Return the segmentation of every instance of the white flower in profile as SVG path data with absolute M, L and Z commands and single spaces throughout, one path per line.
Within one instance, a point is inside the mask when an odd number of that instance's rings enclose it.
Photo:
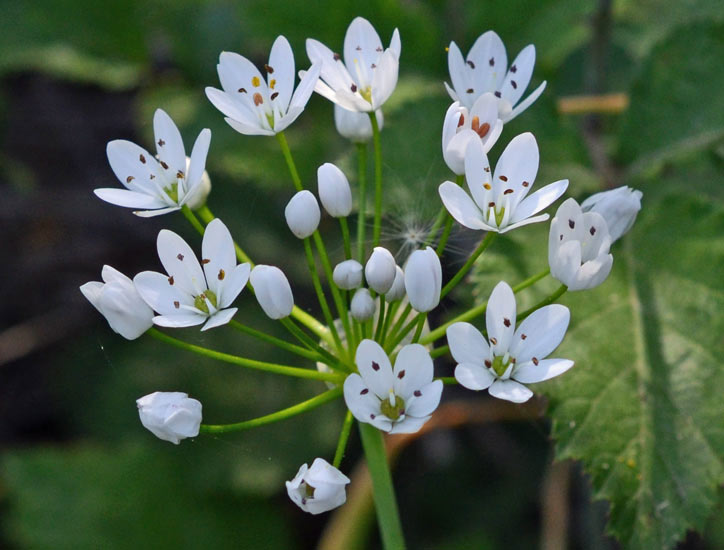
M 157 109 L 154 116 L 154 133 L 157 151 L 157 158 L 138 145 L 126 140 L 114 140 L 107 144 L 107 156 L 113 172 L 126 189 L 108 188 L 95 189 L 94 193 L 104 201 L 120 206 L 142 209 L 133 213 L 143 217 L 155 216 L 178 210 L 185 205 L 192 207 L 201 206 L 210 186 L 207 176 L 204 181 L 206 159 L 212 133 L 207 129 L 202 130 L 194 144 L 190 159 L 187 159 L 181 135 L 171 118 L 162 109 Z
M 188 397 L 187 393 L 177 392 L 155 392 L 140 398 L 136 401 L 141 422 L 145 427 L 160 439 L 179 445 L 181 439 L 198 436 L 202 415 L 202 405 L 198 400 Z
M 355 359 L 360 374 L 349 374 L 344 383 L 344 396 L 347 406 L 358 421 L 369 423 L 383 431 L 391 433 L 416 433 L 430 417 L 439 404 L 443 385 L 441 380 L 433 380 L 433 362 L 427 350 L 419 344 L 405 345 L 399 352 L 393 369 L 387 355 L 381 346 L 372 340 L 365 339 L 358 346 Z
M 448 51 L 448 63 L 452 87 L 445 83 L 446 88 L 452 99 L 470 109 L 480 95 L 490 91 L 498 100 L 499 117 L 505 124 L 524 111 L 541 95 L 546 85 L 545 81 L 524 100 L 519 103 L 531 79 L 536 57 L 535 47 L 531 44 L 525 47 L 518 55 L 508 70 L 506 49 L 500 37 L 492 30 L 484 33 L 477 39 L 466 58 L 462 54 L 455 42 L 450 43 Z
M 317 40 L 307 39 L 306 45 L 307 55 L 313 64 L 321 63 L 321 72 L 315 88 L 316 92 L 349 111 L 369 112 L 378 110 L 390 96 L 397 84 L 401 44 L 398 29 L 394 30 L 389 48 L 384 50 L 379 36 L 370 22 L 359 16 L 352 21 L 347 30 L 344 41 L 344 62 L 339 54 L 335 53 Z
M 354 143 L 366 143 L 372 138 L 373 132 L 372 125 L 369 117 L 366 112 L 351 111 L 336 104 L 334 106 L 334 114 L 335 126 L 339 134 L 348 139 Z M 375 113 L 379 129 L 382 130 L 384 125 L 384 117 L 381 109 L 377 109 Z
M 290 481 L 285 482 L 288 494 L 291 500 L 304 511 L 316 515 L 337 508 L 346 502 L 346 485 L 350 483 L 350 479 L 322 458 L 316 458 L 309 469 L 306 463 L 302 465 L 294 478 Z
M 95 281 L 86 283 L 80 287 L 81 292 L 106 319 L 112 330 L 130 341 L 139 337 L 153 325 L 153 312 L 138 294 L 131 279 L 110 266 L 104 265 L 102 269 L 102 275 L 103 283 Z
M 611 190 L 600 192 L 590 196 L 581 203 L 581 208 L 583 212 L 591 211 L 600 213 L 606 221 L 612 243 L 628 232 L 632 227 L 641 208 L 641 199 L 643 195 L 641 191 L 633 189 L 627 186 L 622 186 Z
M 457 381 L 464 387 L 477 391 L 487 389 L 492 396 L 517 403 L 526 402 L 534 393 L 523 384 L 541 382 L 562 374 L 573 366 L 573 361 L 562 359 L 545 359 L 562 341 L 570 321 L 570 313 L 567 307 L 559 304 L 548 305 L 535 311 L 523 321 L 516 330 L 516 303 L 514 294 L 508 283 L 500 282 L 494 289 L 488 302 L 486 313 L 487 340 L 473 325 L 463 322 L 454 323 L 446 331 L 451 354 L 457 363 L 454 374 Z
M 268 317 L 275 320 L 281 319 L 290 315 L 294 306 L 294 300 L 292 290 L 288 280 L 282 270 L 275 266 L 263 265 L 256 265 L 251 273 L 250 282 L 254 289 L 255 295 L 260 306 Z
M 569 198 L 561 204 L 550 226 L 548 252 L 551 275 L 573 291 L 590 289 L 600 285 L 608 276 L 612 267 L 613 257 L 609 252 L 611 241 L 606 222 L 602 215 L 597 212 L 583 212 L 575 199 Z
M 233 240 L 226 226 L 219 219 L 215 219 L 206 226 L 202 244 L 202 260 L 200 264 L 189 245 L 177 234 L 168 230 L 160 231 L 157 240 L 157 247 L 160 260 L 168 274 L 146 271 L 138 274 L 134 279 L 135 286 L 144 301 L 159 314 L 152 319 L 156 325 L 167 327 L 187 327 L 205 323 L 201 330 L 206 330 L 228 323 L 238 309 L 229 307 L 243 289 L 249 279 L 250 265 L 246 263 L 237 265 Z
M 480 140 L 483 145 L 483 150 L 486 154 L 498 140 L 503 128 L 503 123 L 498 117 L 498 101 L 492 93 L 485 93 L 478 98 L 470 110 L 463 106 L 457 101 L 450 106 L 446 113 L 443 126 L 442 143 L 443 157 L 448 167 L 457 175 L 461 175 L 465 173 L 464 163 L 465 155 L 469 142 L 474 139 Z
M 465 173 L 470 195 L 453 182 L 447 181 L 440 185 L 439 193 L 446 208 L 456 221 L 467 228 L 504 233 L 521 226 L 547 220 L 548 214 L 533 216 L 550 205 L 564 193 L 568 185 L 568 180 L 559 180 L 544 187 L 531 195 L 527 195 L 535 180 L 539 164 L 539 149 L 532 133 L 524 133 L 515 137 L 503 151 L 492 175 L 487 157 L 479 140 L 470 140 L 465 157 Z
M 295 121 L 305 108 L 319 76 L 320 64 L 312 66 L 301 79 L 299 85 L 294 90 L 295 71 L 294 56 L 288 41 L 284 36 L 279 36 L 272 46 L 268 62 L 264 67 L 267 77 L 266 81 L 255 65 L 239 54 L 228 52 L 221 52 L 217 69 L 223 91 L 212 87 L 206 87 L 206 95 L 216 108 L 226 116 L 225 121 L 239 133 L 247 135 L 263 135 L 272 136 L 284 130 Z

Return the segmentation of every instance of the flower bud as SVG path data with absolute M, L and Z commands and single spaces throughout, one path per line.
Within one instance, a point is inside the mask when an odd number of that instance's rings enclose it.
M 82 293 L 101 314 L 105 317 L 113 331 L 130 340 L 136 339 L 148 330 L 153 324 L 154 312 L 141 298 L 130 278 L 111 267 L 106 265 L 102 270 L 102 278 L 104 283 L 94 281 L 86 283 L 80 287 Z
M 405 288 L 410 303 L 417 312 L 427 312 L 433 309 L 439 304 L 441 291 L 442 271 L 439 258 L 433 249 L 429 246 L 424 250 L 418 250 L 412 253 L 405 267 Z
M 597 212 L 602 215 L 607 224 L 612 243 L 628 232 L 634 223 L 641 206 L 642 192 L 623 185 L 615 189 L 594 194 L 581 203 L 582 212 Z
M 391 253 L 386 249 L 382 247 L 375 247 L 365 267 L 365 276 L 368 286 L 374 290 L 379 294 L 384 294 L 390 290 L 394 281 L 396 273 L 396 263 Z
M 341 289 L 350 290 L 357 288 L 362 284 L 363 266 L 356 260 L 350 259 L 337 264 L 334 269 L 333 274 L 334 283 Z
M 204 206 L 211 190 L 211 183 L 210 178 L 206 170 L 204 170 L 201 179 L 197 184 L 186 204 L 193 210 L 196 210 Z M 186 173 L 189 173 L 191 159 L 187 156 L 186 161 Z
M 350 479 L 322 458 L 316 458 L 310 469 L 305 462 L 300 468 L 293 480 L 285 482 L 288 494 L 291 500 L 304 511 L 316 515 L 338 507 L 345 503 L 346 499 L 345 486 L 350 483 Z
M 392 286 L 390 290 L 385 294 L 385 298 L 387 302 L 392 302 L 400 300 L 405 296 L 405 289 L 404 274 L 403 269 L 396 265 L 396 273 L 394 281 Z
M 318 180 L 318 194 L 324 208 L 330 215 L 337 218 L 348 216 L 352 209 L 352 196 L 350 187 L 347 178 L 341 170 L 333 164 L 326 163 L 319 167 L 317 172 Z
M 138 407 L 140 419 L 144 427 L 163 440 L 178 444 L 181 439 L 198 436 L 202 415 L 202 405 L 198 400 L 190 398 L 186 393 L 178 392 L 156 392 L 140 398 L 136 401 Z
M 250 281 L 259 304 L 262 308 L 267 316 L 273 319 L 280 319 L 289 316 L 294 306 L 294 301 L 292 291 L 289 283 L 283 272 L 278 268 L 274 266 L 262 265 L 256 265 L 252 271 L 250 277 Z
M 355 143 L 364 143 L 369 141 L 373 134 L 371 122 L 367 112 L 362 112 L 350 111 L 335 104 L 334 111 L 335 125 L 338 132 L 344 137 Z M 380 131 L 383 128 L 384 118 L 380 108 L 375 113 Z
M 362 322 L 371 319 L 374 315 L 376 308 L 375 302 L 367 288 L 358 288 L 352 299 L 350 309 L 351 314 L 354 319 Z
M 285 209 L 285 218 L 290 229 L 295 236 L 301 239 L 306 238 L 312 235 L 319 225 L 321 213 L 316 199 L 312 193 L 306 189 L 295 194 L 289 202 Z

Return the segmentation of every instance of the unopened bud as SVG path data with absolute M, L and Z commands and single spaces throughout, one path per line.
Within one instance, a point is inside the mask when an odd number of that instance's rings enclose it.
M 198 436 L 202 415 L 202 405 L 198 400 L 190 398 L 186 393 L 178 392 L 155 392 L 140 398 L 136 401 L 141 422 L 145 427 L 160 439 L 178 444 L 181 439 Z
M 316 199 L 312 193 L 307 190 L 296 192 L 285 208 L 285 218 L 290 229 L 295 236 L 301 239 L 306 238 L 312 235 L 319 225 L 321 213 Z
M 394 281 L 392 286 L 390 290 L 385 294 L 385 298 L 387 302 L 392 302 L 400 300 L 405 296 L 405 289 L 404 274 L 403 269 L 396 265 L 396 273 Z
M 423 250 L 418 250 L 412 253 L 405 267 L 405 286 L 410 304 L 417 312 L 427 312 L 433 309 L 439 304 L 441 291 L 442 271 L 439 257 L 430 246 Z
M 336 166 L 330 163 L 325 163 L 319 167 L 317 172 L 318 180 L 318 192 L 320 200 L 325 210 L 332 216 L 337 218 L 348 216 L 352 209 L 352 194 L 348 180 L 344 173 Z
M 382 247 L 375 247 L 365 267 L 365 276 L 368 286 L 374 290 L 379 294 L 384 294 L 389 291 L 393 284 L 396 273 L 396 263 L 391 253 L 386 249 Z
M 367 143 L 371 138 L 373 133 L 370 119 L 368 113 L 364 112 L 349 111 L 335 104 L 334 112 L 335 124 L 338 132 L 344 137 L 355 143 Z M 379 108 L 375 113 L 380 131 L 383 128 L 384 118 L 381 110 Z
M 289 283 L 283 272 L 278 268 L 274 266 L 262 265 L 256 265 L 252 271 L 250 277 L 250 281 L 259 304 L 262 308 L 267 316 L 273 319 L 280 319 L 288 316 L 292 311 L 294 304 L 293 294 Z
M 375 302 L 367 288 L 359 288 L 355 293 L 352 299 L 350 310 L 352 316 L 355 320 L 363 322 L 371 319 L 374 315 L 376 308 Z
M 333 279 L 335 284 L 340 288 L 346 290 L 351 290 L 357 288 L 361 285 L 363 274 L 363 266 L 355 260 L 351 259 L 342 262 L 335 266 L 333 273 Z

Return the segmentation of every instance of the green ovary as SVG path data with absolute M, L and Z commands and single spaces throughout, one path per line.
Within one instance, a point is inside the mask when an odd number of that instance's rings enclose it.
M 173 183 L 168 186 L 169 187 L 164 187 L 164 190 L 172 201 L 175 203 L 178 203 L 178 183 Z
M 394 405 L 392 405 L 389 398 L 381 402 L 380 407 L 381 413 L 391 420 L 396 420 L 404 413 L 405 409 L 405 403 L 403 399 L 395 395 Z
M 211 305 L 215 308 L 217 308 L 217 298 L 214 292 L 210 290 L 206 290 L 205 292 L 197 296 L 194 301 L 194 306 L 198 309 L 208 314 L 210 313 L 206 300 L 207 298 Z
M 503 361 L 503 357 L 497 356 L 493 358 L 492 367 L 495 372 L 499 377 L 503 376 L 509 365 L 510 361 Z

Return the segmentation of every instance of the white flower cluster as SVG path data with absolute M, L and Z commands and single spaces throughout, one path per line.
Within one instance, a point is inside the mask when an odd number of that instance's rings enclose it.
M 291 169 L 298 191 L 289 200 L 283 214 L 291 233 L 304 242 L 315 284 L 320 287 L 309 238 L 317 245 L 340 318 L 332 319 L 323 291 L 317 288 L 327 327 L 312 318 L 319 345 L 287 318 L 311 316 L 295 307 L 291 284 L 279 266 L 253 265 L 235 242 L 227 226 L 204 206 L 211 187 L 205 168 L 212 133 L 207 128 L 200 133 L 188 158 L 179 129 L 161 108 L 153 117 L 156 156 L 126 140 L 111 141 L 106 149 L 111 168 L 125 189 L 99 188 L 94 193 L 108 203 L 138 209 L 134 213 L 144 218 L 181 210 L 203 234 L 200 258 L 181 236 L 164 228 L 157 236 L 157 253 L 165 272 L 143 271 L 132 279 L 105 265 L 101 282 L 86 282 L 80 290 L 119 335 L 132 341 L 147 332 L 168 339 L 151 326 L 174 328 L 202 325 L 201 331 L 229 324 L 239 308 L 234 305 L 247 284 L 266 316 L 281 321 L 306 348 L 285 343 L 281 346 L 318 360 L 319 374 L 345 401 L 354 419 L 388 433 L 418 432 L 440 404 L 443 381 L 434 377 L 433 361 L 425 338 L 426 316 L 467 272 L 462 270 L 443 288 L 442 241 L 437 249 L 424 245 L 399 262 L 376 238 L 368 258 L 364 252 L 364 214 L 358 215 L 359 256 L 352 259 L 348 241 L 344 260 L 331 267 L 318 232 L 323 209 L 348 232 L 346 218 L 354 212 L 354 195 L 345 172 L 330 162 L 317 168 L 317 196 L 302 186 L 295 169 Z M 528 131 L 510 139 L 492 169 L 488 155 L 504 132 L 504 125 L 530 107 L 545 89 L 545 81 L 523 100 L 535 66 L 535 46 L 526 46 L 509 66 L 502 40 L 491 30 L 479 36 L 465 59 L 453 41 L 448 56 L 451 85 L 444 83 L 453 101 L 442 124 L 442 156 L 457 181 L 444 181 L 438 189 L 449 231 L 452 221 L 490 237 L 550 218 L 543 211 L 565 193 L 570 183 L 564 178 L 532 192 L 541 159 L 536 138 Z M 341 136 L 364 145 L 383 128 L 382 107 L 397 85 L 401 44 L 397 29 L 386 49 L 369 21 L 356 17 L 347 30 L 341 56 L 314 39 L 308 39 L 305 48 L 311 64 L 295 87 L 295 62 L 290 44 L 282 35 L 274 41 L 263 75 L 245 56 L 223 51 L 217 66 L 221 89 L 206 87 L 206 95 L 233 129 L 244 135 L 277 136 L 286 148 L 282 132 L 301 115 L 313 91 L 334 102 L 334 122 Z M 449 322 L 438 333 L 446 335 L 455 366 L 454 379 L 462 386 L 519 404 L 534 394 L 525 384 L 543 382 L 572 368 L 572 360 L 548 358 L 564 338 L 571 317 L 567 306 L 551 304 L 520 314 L 512 288 L 503 280 L 492 289 L 485 313 L 485 335 L 470 322 Z M 592 195 L 580 205 L 572 198 L 562 202 L 550 224 L 548 250 L 550 274 L 564 285 L 559 292 L 591 289 L 606 280 L 612 266 L 611 244 L 630 229 L 641 206 L 641 193 L 626 187 Z M 155 392 L 137 400 L 141 423 L 157 437 L 176 444 L 201 432 L 201 403 L 181 392 Z M 344 504 L 349 479 L 337 469 L 340 455 L 333 466 L 320 457 L 285 484 L 291 500 L 307 513 L 318 514 Z M 376 200 L 375 223 L 382 217 Z M 203 226 L 192 210 L 199 210 Z M 469 270 L 477 254 L 463 268 Z M 280 339 L 264 336 L 273 344 Z

